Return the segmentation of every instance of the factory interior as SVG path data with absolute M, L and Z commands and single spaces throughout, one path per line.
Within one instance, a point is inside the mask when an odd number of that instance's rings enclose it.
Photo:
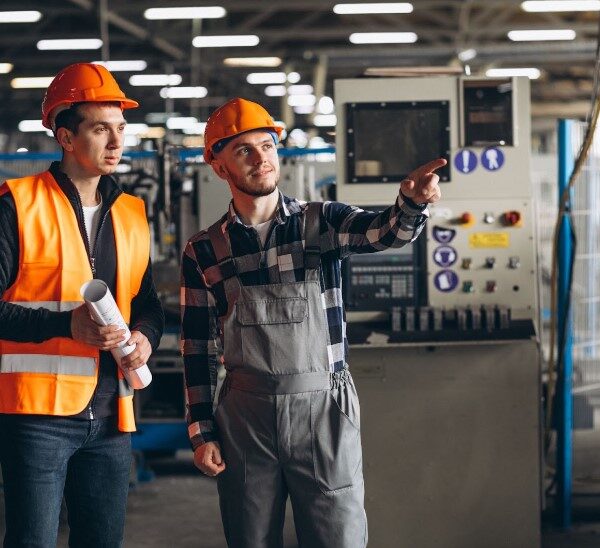
M 397 201 L 400 185 L 417 168 L 440 157 L 447 161 L 435 171 L 442 199 L 428 202 L 421 234 L 401 247 L 381 246 L 379 253 L 349 253 L 340 258 L 339 293 L 344 309 L 344 342 L 335 346 L 353 379 L 360 402 L 360 422 L 337 409 L 357 435 L 354 446 L 334 459 L 333 467 L 361 449 L 368 546 L 378 548 L 600 548 L 600 128 L 600 0 L 415 0 L 411 2 L 302 0 L 0 0 L 0 184 L 44 172 L 63 158 L 55 120 L 44 111 L 55 76 L 72 64 L 85 63 L 108 69 L 123 96 L 140 104 L 136 109 L 121 105 L 126 122 L 112 175 L 122 190 L 144 202 L 153 280 L 164 314 L 163 335 L 147 361 L 151 382 L 132 392 L 135 429 L 131 434 L 131 461 L 122 545 L 126 548 L 277 548 L 356 548 L 367 545 L 366 537 L 326 542 L 304 534 L 299 502 L 292 495 L 285 508 L 285 523 L 277 538 L 225 540 L 217 482 L 193 463 L 199 435 L 190 411 L 205 386 L 190 386 L 197 374 L 183 360 L 190 333 L 182 334 L 182 300 L 188 299 L 181 269 L 192 237 L 220 220 L 233 207 L 230 186 L 214 168 L 220 154 L 208 138 L 208 119 L 218 108 L 237 97 L 263 106 L 273 121 L 250 129 L 271 128 L 280 170 L 277 187 L 283 195 L 303 202 L 338 202 L 380 214 Z M 7 395 L 15 373 L 7 359 L 40 341 L 4 342 L 0 324 L 0 416 L 47 413 L 11 409 Z M 218 393 L 231 384 L 226 351 L 219 347 L 208 408 L 222 417 L 237 399 L 218 404 Z M 69 510 L 62 501 L 56 542 L 51 534 L 42 544 L 5 542 L 4 548 L 69 546 Z M 16 285 L 4 287 L 0 273 L 0 322 L 7 322 L 1 304 L 18 302 Z M 309 353 L 319 338 L 283 341 Z M 0 539 L 11 524 L 0 496 Z M 32 225 L 24 241 L 48 236 Z M 0 495 L 8 491 L 6 468 L 0 476 Z M 336 505 L 347 495 L 333 491 L 327 500 Z M 222 135 L 224 147 L 244 130 Z M 0 422 L 0 449 L 9 449 Z M 421 217 L 425 206 L 407 196 Z M 40 210 L 37 227 L 49 222 Z M 313 506 L 307 486 L 303 504 Z M 61 299 L 83 305 L 84 297 Z M 91 96 L 70 102 L 101 101 Z M 291 299 L 287 315 L 297 314 Z M 20 258 L 19 275 L 28 267 Z

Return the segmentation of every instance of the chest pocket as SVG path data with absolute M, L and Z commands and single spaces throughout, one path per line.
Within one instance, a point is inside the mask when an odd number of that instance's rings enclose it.
M 291 298 L 282 298 L 271 300 L 257 300 L 240 302 L 236 303 L 236 316 L 239 323 L 244 326 L 269 325 L 296 323 L 301 323 L 308 317 L 308 299 L 301 297 L 293 297 Z

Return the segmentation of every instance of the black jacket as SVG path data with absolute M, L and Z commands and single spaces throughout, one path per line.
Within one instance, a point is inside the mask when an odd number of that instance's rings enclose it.
M 83 212 L 79 194 L 72 182 L 60 169 L 58 162 L 53 162 L 49 170 L 72 205 L 77 218 L 82 238 L 95 269 L 94 277 L 105 281 L 114 295 L 116 282 L 116 250 L 110 208 L 122 191 L 111 176 L 101 176 L 98 188 L 102 196 L 101 218 L 94 248 L 90 251 L 83 219 Z M 5 302 L 0 300 L 0 339 L 22 342 L 41 342 L 54 337 L 71 337 L 71 312 L 53 312 L 43 308 L 33 309 Z M 151 265 L 149 260 L 139 292 L 131 302 L 130 329 L 142 332 L 148 339 L 154 351 L 158 346 L 164 325 L 164 314 L 153 283 Z M 19 256 L 19 243 L 16 210 L 13 196 L 9 192 L 0 197 L 0 296 L 14 283 L 18 272 Z M 117 401 L 118 387 L 116 363 L 109 352 L 100 352 L 99 378 L 95 391 L 87 407 L 75 417 L 88 419 L 105 417 L 117 414 Z

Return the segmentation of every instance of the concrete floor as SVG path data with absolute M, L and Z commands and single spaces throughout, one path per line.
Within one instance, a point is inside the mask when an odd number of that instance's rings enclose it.
M 195 470 L 191 458 L 191 452 L 181 451 L 173 458 L 150 459 L 149 464 L 155 476 L 151 481 L 137 483 L 130 490 L 124 548 L 198 548 L 226 548 L 221 526 L 215 480 L 203 476 Z M 557 530 L 552 524 L 552 509 L 548 509 L 543 521 L 542 548 L 600 548 L 600 434 L 581 434 L 576 441 L 575 470 L 581 472 L 577 477 L 583 478 L 575 482 L 573 504 L 574 524 L 568 532 Z M 297 548 L 292 515 L 288 512 L 284 534 L 286 548 Z M 68 531 L 65 523 L 61 523 L 57 547 L 67 547 Z M 0 497 L 0 534 L 4 532 L 3 502 Z

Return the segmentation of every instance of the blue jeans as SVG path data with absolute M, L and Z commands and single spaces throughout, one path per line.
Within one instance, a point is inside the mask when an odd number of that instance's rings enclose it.
M 131 444 L 130 435 L 118 431 L 115 416 L 91 421 L 68 418 L 27 415 L 0 415 L 0 460 L 2 467 L 4 486 L 6 525 L 4 548 L 47 548 L 56 546 L 60 509 L 64 492 L 67 505 L 70 531 L 69 547 L 101 548 L 121 547 L 122 543 L 131 460 Z

